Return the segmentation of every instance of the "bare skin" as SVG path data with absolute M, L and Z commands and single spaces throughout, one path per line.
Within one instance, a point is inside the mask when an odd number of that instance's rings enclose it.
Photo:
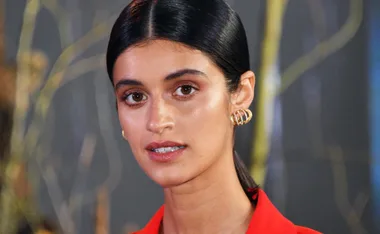
M 228 93 L 225 79 L 221 71 L 209 58 L 199 51 L 190 49 L 177 43 L 161 40 L 157 40 L 130 48 L 118 57 L 113 71 L 115 92 L 117 100 L 119 119 L 125 138 L 130 145 L 136 160 L 147 175 L 164 188 L 165 208 L 162 233 L 243 233 L 247 230 L 253 209 L 238 180 L 233 161 L 233 125 L 230 119 L 230 114 L 240 109 L 248 108 L 254 97 L 255 75 L 249 70 L 241 76 L 240 86 L 235 93 Z M 151 158 L 146 146 L 153 142 L 168 142 L 176 142 L 184 147 L 179 156 L 164 162 L 159 162 Z

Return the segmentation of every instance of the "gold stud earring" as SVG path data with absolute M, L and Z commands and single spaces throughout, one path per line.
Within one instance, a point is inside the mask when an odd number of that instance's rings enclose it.
M 122 135 L 124 139 L 125 137 L 124 130 L 122 130 Z
M 230 118 L 233 124 L 236 125 L 241 126 L 239 125 L 247 124 L 252 118 L 252 112 L 248 109 L 240 109 L 231 114 Z

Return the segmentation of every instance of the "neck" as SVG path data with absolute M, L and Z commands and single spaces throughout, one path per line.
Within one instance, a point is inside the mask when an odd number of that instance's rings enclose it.
M 253 207 L 243 190 L 238 179 L 234 166 L 232 155 L 228 155 L 222 158 L 210 168 L 209 168 L 201 175 L 185 184 L 172 188 L 167 188 L 164 190 L 165 198 L 165 212 L 163 221 L 164 233 L 239 233 L 245 233 L 248 227 L 253 211 Z

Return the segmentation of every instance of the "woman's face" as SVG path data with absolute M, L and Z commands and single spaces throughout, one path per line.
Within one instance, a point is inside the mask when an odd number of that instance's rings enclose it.
M 129 143 L 137 161 L 144 171 L 157 183 L 164 187 L 175 186 L 186 182 L 198 176 L 209 168 L 227 152 L 231 157 L 233 136 L 233 126 L 229 118 L 231 111 L 230 96 L 227 90 L 225 78 L 220 70 L 200 51 L 192 50 L 177 43 L 161 40 L 155 40 L 143 45 L 130 48 L 118 57 L 113 70 L 115 92 L 116 92 L 119 119 L 125 138 Z

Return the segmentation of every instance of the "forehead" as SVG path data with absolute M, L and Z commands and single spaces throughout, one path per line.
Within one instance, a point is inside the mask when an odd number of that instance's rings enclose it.
M 217 69 L 213 62 L 205 55 L 201 51 L 189 48 L 179 43 L 163 40 L 154 40 L 143 44 L 131 47 L 121 54 L 116 60 L 113 72 L 115 82 L 125 76 L 137 78 L 164 76 L 171 72 L 185 68 L 196 69 L 206 73 L 210 73 L 217 72 Z

